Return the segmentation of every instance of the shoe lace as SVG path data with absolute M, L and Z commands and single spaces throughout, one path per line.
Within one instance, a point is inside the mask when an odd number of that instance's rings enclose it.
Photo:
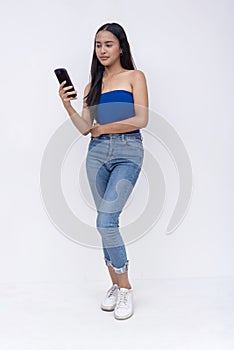
M 117 307 L 117 308 L 124 307 L 127 305 L 128 299 L 128 291 L 120 291 L 118 296 Z
M 114 293 L 116 290 L 117 286 L 112 286 L 109 290 L 107 294 L 107 297 L 111 297 Z

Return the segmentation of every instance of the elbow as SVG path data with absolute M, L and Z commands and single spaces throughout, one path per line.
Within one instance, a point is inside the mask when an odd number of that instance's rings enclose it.
M 145 128 L 148 124 L 148 117 L 146 118 L 144 118 L 141 122 L 140 128 Z
M 88 130 L 87 130 L 83 132 L 82 133 L 83 136 L 85 136 L 89 134 L 90 133 L 90 129 Z
M 143 124 L 142 128 L 146 128 L 148 124 L 148 120 Z
M 149 114 L 144 111 L 142 112 L 141 110 L 141 113 L 135 115 L 136 118 L 137 116 L 136 122 L 136 126 L 137 124 L 139 128 L 145 128 L 147 126 L 149 117 L 148 115 Z
M 81 133 L 83 133 L 81 134 L 85 136 L 89 134 L 92 127 L 93 126 L 88 123 L 87 122 L 88 121 L 84 121 L 86 122 L 86 127 L 83 129 Z

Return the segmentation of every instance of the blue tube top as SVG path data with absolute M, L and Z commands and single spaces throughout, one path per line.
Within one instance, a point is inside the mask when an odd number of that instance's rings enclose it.
M 115 122 L 129 118 L 135 116 L 133 93 L 129 91 L 125 90 L 114 90 L 105 92 L 100 95 L 99 102 L 97 106 L 97 122 L 100 124 L 105 124 Z M 139 129 L 131 131 L 131 133 L 135 132 L 139 132 Z

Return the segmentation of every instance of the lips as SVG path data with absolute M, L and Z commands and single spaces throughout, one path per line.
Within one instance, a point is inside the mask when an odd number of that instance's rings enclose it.
M 109 58 L 109 57 L 104 56 L 99 58 L 102 60 L 105 60 Z

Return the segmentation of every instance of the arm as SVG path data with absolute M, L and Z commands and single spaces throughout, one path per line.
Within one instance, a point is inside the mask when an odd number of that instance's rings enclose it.
M 68 113 L 73 123 L 77 128 L 83 135 L 87 135 L 89 132 L 92 125 L 91 117 L 85 100 L 83 100 L 83 107 L 81 116 L 77 113 L 75 109 L 71 106 L 69 95 L 67 99 L 66 99 L 64 95 L 61 95 L 62 101 L 63 99 L 64 106 Z M 90 83 L 88 83 L 88 84 L 85 88 L 84 93 L 84 97 L 88 94 L 90 87 Z
M 109 133 L 115 133 L 128 132 L 142 128 L 146 127 L 148 123 L 148 96 L 146 79 L 143 72 L 139 70 L 135 70 L 132 75 L 132 82 L 134 102 L 135 116 L 130 118 L 125 119 L 117 122 L 109 123 L 101 125 L 93 126 L 99 130 L 95 130 L 100 134 Z

